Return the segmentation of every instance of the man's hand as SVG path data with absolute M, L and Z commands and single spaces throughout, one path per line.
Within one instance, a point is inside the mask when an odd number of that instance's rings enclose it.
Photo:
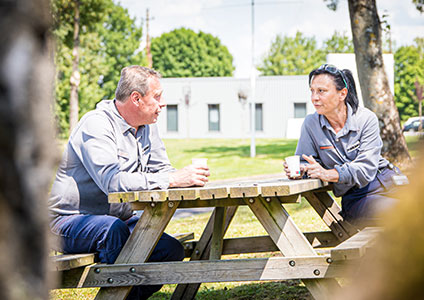
M 329 170 L 323 168 L 312 156 L 308 156 L 304 154 L 303 153 L 302 158 L 305 159 L 309 164 L 310 165 L 305 165 L 305 170 L 310 178 L 316 178 L 329 182 L 337 182 L 339 178 L 339 174 L 338 174 L 337 170 L 333 169 Z
M 169 187 L 181 187 L 200 186 L 204 186 L 208 180 L 207 176 L 210 176 L 209 168 L 206 166 L 193 165 L 189 165 L 185 167 L 169 174 L 169 180 L 170 184 Z

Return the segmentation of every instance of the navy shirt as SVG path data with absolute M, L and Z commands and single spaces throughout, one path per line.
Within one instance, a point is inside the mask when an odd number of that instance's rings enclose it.
M 296 155 L 312 155 L 325 169 L 336 169 L 339 174 L 339 181 L 334 184 L 334 195 L 339 196 L 344 195 L 347 191 L 353 187 L 357 187 L 362 188 L 375 178 L 378 169 L 383 168 L 388 165 L 389 162 L 381 156 L 381 149 L 383 144 L 379 132 L 379 127 L 378 120 L 375 114 L 366 108 L 359 106 L 356 113 L 352 115 L 352 108 L 347 104 L 348 110 L 346 124 L 337 134 L 324 116 L 316 113 L 307 116 L 302 126 L 300 139 L 299 139 L 296 151 Z
M 158 134 L 157 126 L 153 124 L 139 127 L 137 131 L 128 124 L 120 115 L 115 105 L 115 100 L 104 100 L 97 105 L 96 109 L 84 115 L 72 133 L 66 146 L 53 184 L 49 201 L 49 208 L 52 216 L 75 214 L 106 214 L 115 216 L 124 220 L 129 218 L 133 213 L 129 203 L 108 204 L 108 193 L 113 192 L 119 192 L 137 190 L 166 189 L 169 185 L 169 172 L 174 170 L 171 166 L 163 143 Z

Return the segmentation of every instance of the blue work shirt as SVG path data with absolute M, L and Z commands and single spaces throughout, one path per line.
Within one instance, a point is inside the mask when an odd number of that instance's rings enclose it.
M 162 141 L 159 136 L 157 126 L 153 124 L 139 127 L 137 131 L 122 118 L 115 105 L 115 100 L 103 100 L 97 105 L 96 109 L 84 115 L 72 133 L 66 146 L 53 184 L 49 201 L 49 208 L 52 216 L 78 214 L 112 215 L 124 220 L 128 219 L 133 213 L 129 203 L 108 204 L 108 194 L 112 192 L 121 192 L 137 190 L 165 189 L 169 187 L 169 172 L 175 170 L 171 166 Z
M 337 134 L 326 118 L 326 117 L 317 113 L 311 114 L 306 117 L 302 126 L 300 139 L 299 139 L 296 151 L 296 155 L 311 155 L 326 169 L 336 169 L 339 174 L 339 179 L 337 183 L 334 183 L 334 194 L 337 196 L 343 196 L 347 191 L 353 187 L 361 188 L 365 186 L 375 178 L 378 170 L 387 166 L 389 162 L 381 156 L 381 149 L 383 145 L 379 132 L 379 127 L 378 120 L 375 114 L 366 108 L 360 106 L 354 115 L 351 107 L 347 104 L 347 119 L 343 128 Z

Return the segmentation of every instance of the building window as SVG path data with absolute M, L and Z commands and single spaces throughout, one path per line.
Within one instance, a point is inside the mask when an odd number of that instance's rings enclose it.
M 219 104 L 209 104 L 208 107 L 208 115 L 209 127 L 209 131 L 220 131 L 220 117 Z
M 255 130 L 258 131 L 263 131 L 263 112 L 262 103 L 256 103 L 255 106 Z
M 178 105 L 167 105 L 167 131 L 170 132 L 178 132 Z
M 294 103 L 294 118 L 304 118 L 306 115 L 306 103 Z

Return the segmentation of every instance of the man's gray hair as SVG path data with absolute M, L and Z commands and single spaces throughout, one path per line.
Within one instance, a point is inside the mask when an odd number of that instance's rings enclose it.
M 124 67 L 121 72 L 121 76 L 116 89 L 115 94 L 115 98 L 119 101 L 123 102 L 130 96 L 133 91 L 137 91 L 144 97 L 148 93 L 149 89 L 148 79 L 152 77 L 155 78 L 159 78 L 161 77 L 160 73 L 152 69 L 146 67 L 135 65 L 131 65 L 133 66 Z

